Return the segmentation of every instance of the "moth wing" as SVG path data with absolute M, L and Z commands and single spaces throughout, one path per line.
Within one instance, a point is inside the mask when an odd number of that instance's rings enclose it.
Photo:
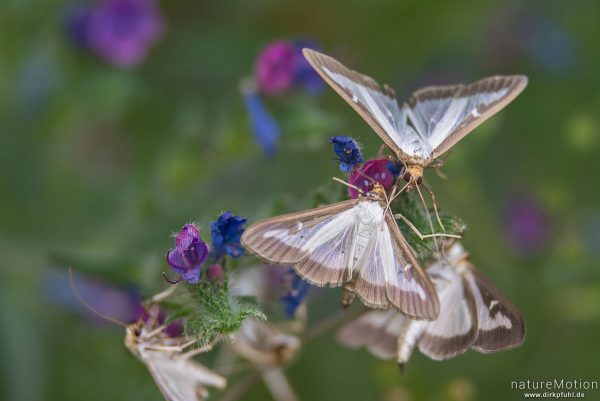
M 491 353 L 517 347 L 524 342 L 526 331 L 526 325 L 520 312 L 500 291 L 487 277 L 468 262 L 463 262 L 468 264 L 469 272 L 468 281 L 477 301 L 478 325 L 478 334 L 472 348 L 482 353 Z
M 493 76 L 482 79 L 469 85 L 436 86 L 424 88 L 415 92 L 403 106 L 402 111 L 407 114 L 409 120 L 415 128 L 420 137 L 425 138 L 432 150 L 431 158 L 439 157 L 466 135 L 490 117 L 502 109 L 522 92 L 526 86 L 528 81 L 527 77 L 520 75 L 511 76 Z
M 277 264 L 293 265 L 298 274 L 311 283 L 318 286 L 331 285 L 341 285 L 347 278 L 347 251 L 350 247 L 354 238 L 355 226 L 355 207 L 360 200 L 349 200 L 311 210 L 270 218 L 256 223 L 247 228 L 242 237 L 242 244 L 248 249 L 262 258 L 272 263 Z
M 207 385 L 221 389 L 225 388 L 226 384 L 226 379 L 193 360 L 180 358 L 178 354 L 174 354 L 170 352 L 145 350 L 140 352 L 141 359 L 145 364 L 158 386 L 165 399 L 169 401 L 182 401 L 205 400 L 208 396 Z
M 438 319 L 427 323 L 422 336 L 419 341 L 419 348 L 422 353 L 435 360 L 442 360 L 451 358 L 467 351 L 475 341 L 477 336 L 477 311 L 475 297 L 466 279 L 460 274 L 446 261 L 439 260 L 427 270 L 437 290 L 440 306 L 440 311 Z
M 387 297 L 391 305 L 410 318 L 417 319 L 433 320 L 438 317 L 440 308 L 438 298 L 434 287 L 429 278 L 420 265 L 413 252 L 405 241 L 391 213 L 388 212 L 385 217 L 385 223 L 378 235 L 378 249 L 373 258 L 383 267 Z
M 388 310 L 371 310 L 346 323 L 337 331 L 336 336 L 337 340 L 342 344 L 350 348 L 366 347 L 371 354 L 381 359 L 390 359 L 396 357 L 398 331 L 395 329 L 407 319 L 393 309 Z
M 360 115 L 391 149 L 395 152 L 404 160 L 410 157 L 401 146 L 403 140 L 401 136 L 406 126 L 406 119 L 401 112 L 398 103 L 392 90 L 388 88 L 384 91 L 378 83 L 372 78 L 357 72 L 348 68 L 338 61 L 331 57 L 311 49 L 303 49 L 304 56 L 321 77 Z

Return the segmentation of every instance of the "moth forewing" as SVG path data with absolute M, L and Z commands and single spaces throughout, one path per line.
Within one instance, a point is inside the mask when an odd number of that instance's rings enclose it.
M 470 268 L 471 276 L 468 281 L 476 297 L 479 325 L 478 336 L 472 348 L 482 353 L 492 353 L 520 346 L 525 341 L 526 331 L 526 325 L 520 312 L 500 291 L 486 276 L 467 262 Z

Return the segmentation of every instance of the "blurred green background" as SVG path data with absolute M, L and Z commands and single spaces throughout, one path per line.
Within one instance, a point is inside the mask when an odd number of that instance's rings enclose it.
M 432 83 L 468 82 L 490 74 L 528 74 L 531 83 L 520 97 L 455 147 L 443 170 L 449 180 L 440 180 L 432 170 L 426 173 L 442 209 L 461 217 L 470 226 L 464 242 L 474 261 L 522 311 L 529 329 L 523 347 L 493 355 L 469 353 L 445 362 L 433 362 L 416 351 L 403 377 L 394 362 L 376 360 L 366 352 L 343 349 L 329 334 L 310 344 L 287 372 L 301 399 L 404 400 L 519 400 L 520 392 L 510 389 L 510 380 L 578 378 L 598 380 L 600 373 L 600 186 L 599 130 L 600 90 L 600 3 L 593 1 L 465 2 L 336 0 L 324 2 L 244 1 L 162 1 L 159 5 L 165 26 L 161 37 L 137 66 L 123 69 L 72 43 L 64 21 L 74 2 L 5 0 L 0 3 L 0 317 L 0 388 L 6 400 L 158 400 L 162 399 L 146 370 L 122 345 L 122 329 L 87 319 L 51 299 L 69 287 L 48 289 L 52 272 L 64 272 L 69 265 L 82 274 L 122 286 L 137 286 L 144 296 L 165 286 L 159 273 L 167 268 L 162 257 L 172 243 L 170 234 L 192 219 L 204 227 L 201 235 L 208 237 L 207 224 L 225 209 L 254 220 L 265 215 L 275 201 L 308 206 L 310 193 L 339 173 L 327 141 L 330 136 L 351 134 L 363 143 L 366 156 L 375 156 L 381 141 L 357 115 L 328 88 L 317 98 L 298 90 L 264 101 L 282 128 L 277 157 L 266 158 L 254 140 L 239 88 L 240 78 L 251 74 L 256 56 L 272 40 L 308 37 L 319 42 L 323 50 L 353 67 L 395 87 L 401 100 L 419 86 Z M 529 212 L 542 235 L 530 248 L 512 238 L 510 224 Z M 308 308 L 315 317 L 338 308 L 339 291 L 316 292 Z M 270 397 L 261 383 L 248 392 L 247 400 L 264 400 Z M 527 199 L 528 208 L 514 217 L 521 199 Z M 600 399 L 599 391 L 585 399 Z

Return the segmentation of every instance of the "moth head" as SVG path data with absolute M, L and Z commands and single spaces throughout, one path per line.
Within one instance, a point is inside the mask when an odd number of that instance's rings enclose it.
M 371 196 L 377 200 L 385 200 L 386 198 L 386 193 L 385 189 L 381 184 L 377 183 L 375 183 L 372 190 L 367 193 L 367 196 Z
M 423 167 L 419 165 L 407 165 L 404 171 L 403 178 L 406 182 L 411 183 L 414 185 L 420 185 L 422 182 L 423 171 Z
M 126 334 L 124 342 L 127 348 L 132 349 L 137 345 L 140 336 L 142 331 L 142 322 L 138 320 L 138 322 L 131 324 L 126 327 Z

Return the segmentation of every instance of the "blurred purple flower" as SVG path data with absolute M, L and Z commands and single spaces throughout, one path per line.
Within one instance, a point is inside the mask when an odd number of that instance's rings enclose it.
M 268 95 L 277 95 L 282 93 L 291 88 L 294 83 L 295 73 L 296 67 L 295 63 L 296 57 L 296 50 L 292 44 L 286 41 L 277 41 L 270 44 L 263 49 L 256 60 L 255 69 L 255 75 L 256 81 L 261 91 Z
M 257 58 L 255 65 L 255 79 L 261 91 L 267 95 L 279 95 L 289 90 L 296 85 L 303 87 L 309 94 L 316 95 L 320 93 L 324 87 L 324 82 L 304 57 L 301 49 L 306 48 L 319 49 L 320 47 L 316 42 L 308 39 L 301 39 L 293 41 L 275 41 L 266 46 L 261 52 Z
M 289 268 L 287 272 L 283 277 L 282 283 L 286 292 L 280 299 L 284 307 L 286 317 L 291 318 L 293 317 L 297 309 L 302 303 L 307 295 L 311 287 L 310 283 L 309 283 L 296 274 L 293 269 Z
M 223 268 L 220 263 L 216 263 L 211 265 L 210 265 L 207 270 L 207 275 L 209 280 L 219 282 L 217 283 L 222 283 L 223 281 Z
M 335 136 L 330 138 L 329 143 L 334 145 L 333 149 L 338 158 L 340 170 L 345 173 L 349 172 L 356 166 L 364 161 L 361 151 L 361 147 L 355 140 L 348 136 Z
M 145 57 L 150 48 L 162 36 L 164 23 L 159 10 L 154 0 L 103 0 L 93 5 L 76 7 L 70 10 L 67 20 L 67 29 L 74 43 L 85 46 L 93 51 L 102 58 L 113 65 L 124 67 L 131 67 L 140 63 Z
M 536 9 L 511 5 L 493 13 L 493 20 L 486 24 L 486 35 L 488 39 L 482 42 L 486 44 L 483 50 L 485 60 L 496 67 L 510 68 L 526 57 L 532 60 L 547 72 L 554 74 L 563 74 L 569 72 L 576 64 L 580 56 L 577 43 L 564 25 L 543 15 Z
M 257 141 L 265 153 L 270 156 L 275 155 L 280 134 L 280 130 L 279 126 L 268 111 L 263 103 L 255 84 L 247 81 L 242 82 L 242 94 L 244 98 L 245 105 L 249 115 L 253 132 Z
M 550 238 L 551 222 L 549 217 L 545 210 L 531 196 L 521 196 L 514 198 L 508 202 L 505 213 L 505 233 L 508 243 L 519 253 L 525 255 L 532 255 L 538 253 L 548 242 Z
M 198 228 L 192 224 L 185 224 L 176 237 L 176 246 L 167 253 L 166 259 L 172 270 L 179 274 L 181 279 L 191 284 L 195 284 L 199 282 L 201 271 L 201 266 L 207 258 L 209 253 L 207 245 L 200 237 Z
M 402 170 L 402 164 L 393 162 L 385 158 L 380 159 L 370 160 L 366 162 L 359 168 L 353 171 L 348 180 L 349 183 L 358 187 L 366 193 L 373 189 L 373 182 L 366 177 L 370 177 L 381 185 L 387 190 L 391 189 L 395 180 Z M 358 191 L 349 187 L 348 192 L 349 196 L 354 199 L 358 197 Z
M 241 237 L 244 231 L 244 226 L 247 221 L 247 219 L 232 214 L 231 212 L 227 211 L 220 215 L 217 220 L 211 223 L 211 238 L 213 250 L 213 257 L 217 260 L 226 255 L 236 258 L 240 257 L 245 252 L 240 242 Z
M 308 62 L 302 52 L 303 47 L 316 50 L 320 50 L 320 45 L 315 41 L 308 39 L 301 39 L 294 41 L 295 54 L 294 55 L 294 63 L 295 67 L 294 78 L 296 84 L 302 86 L 310 95 L 317 95 L 321 93 L 325 86 L 325 82 Z
M 72 6 L 67 9 L 65 22 L 67 34 L 73 44 L 80 48 L 84 48 L 88 46 L 87 31 L 92 11 L 92 7 L 87 4 L 78 4 Z

